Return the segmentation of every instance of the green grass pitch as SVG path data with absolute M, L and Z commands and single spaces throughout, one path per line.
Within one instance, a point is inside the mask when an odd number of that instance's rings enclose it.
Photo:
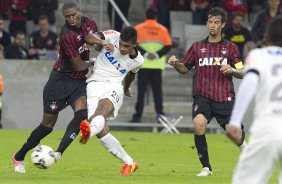
M 5 130 L 0 130 L 0 183 L 7 184 L 79 184 L 83 183 L 92 184 L 173 184 L 226 184 L 231 183 L 232 173 L 240 153 L 237 147 L 230 142 L 224 135 L 219 135 L 207 134 L 207 138 L 209 147 L 210 160 L 213 167 L 213 171 L 214 175 L 210 177 L 197 177 L 194 175 L 201 171 L 201 166 L 194 148 L 193 134 L 183 133 L 178 135 L 172 134 L 158 134 L 138 132 L 112 132 L 120 141 L 126 150 L 139 164 L 139 170 L 134 174 L 128 177 L 119 176 L 119 171 L 123 164 L 107 152 L 96 138 L 91 139 L 86 145 L 80 145 L 77 138 L 65 152 L 62 159 L 50 168 L 45 170 L 39 169 L 32 165 L 29 151 L 26 157 L 26 166 L 27 174 L 22 174 L 14 173 L 12 165 L 11 158 L 15 151 L 20 148 L 30 133 L 30 130 Z M 55 131 L 39 143 L 51 146 L 55 150 L 63 134 L 63 131 Z M 276 170 L 269 183 L 278 183 L 278 172 Z

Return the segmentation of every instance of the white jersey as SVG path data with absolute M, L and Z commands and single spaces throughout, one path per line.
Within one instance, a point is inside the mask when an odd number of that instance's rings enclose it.
M 259 76 L 255 82 L 256 91 L 252 91 L 252 87 L 250 87 L 251 91 L 251 94 L 255 93 L 255 112 L 254 121 L 250 130 L 250 137 L 249 142 L 246 148 L 242 153 L 232 179 L 232 184 L 239 184 L 250 183 L 263 184 L 267 182 L 273 172 L 274 168 L 282 161 L 281 157 L 282 151 L 282 139 L 281 135 L 282 125 L 281 121 L 282 117 L 282 48 L 279 47 L 272 46 L 260 49 L 256 49 L 250 52 L 247 58 L 245 71 L 247 72 L 252 70 L 258 72 Z M 245 79 L 250 79 L 250 74 L 247 74 Z M 248 89 L 248 85 L 242 89 Z M 247 93 L 249 91 L 245 90 L 243 94 Z M 240 96 L 238 92 L 238 100 Z M 235 116 L 239 113 L 234 113 Z M 244 84 L 244 78 L 243 80 L 243 86 Z
M 113 44 L 114 46 L 114 51 L 112 54 L 104 49 L 102 49 L 99 55 L 98 55 L 93 68 L 92 73 L 87 80 L 87 83 L 91 81 L 104 82 L 116 82 L 121 83 L 128 72 L 131 71 L 136 74 L 138 71 L 142 66 L 144 62 L 144 58 L 143 57 L 139 51 L 137 57 L 133 59 L 130 58 L 128 54 L 126 55 L 121 55 L 119 49 L 119 43 L 120 33 L 116 31 L 112 30 L 108 30 L 103 32 L 104 36 L 105 36 L 105 40 Z
M 254 112 L 255 114 L 255 118 L 265 117 L 269 117 L 282 116 L 282 48 L 280 47 L 270 46 L 272 47 L 268 47 L 260 49 L 255 49 L 250 52 L 247 58 L 245 68 L 245 72 L 252 70 L 259 72 L 259 82 L 257 90 L 255 96 L 255 103 L 256 103 Z

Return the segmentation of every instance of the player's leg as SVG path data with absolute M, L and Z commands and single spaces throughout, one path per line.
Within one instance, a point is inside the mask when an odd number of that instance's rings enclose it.
M 109 127 L 105 119 L 106 118 L 110 116 L 113 112 L 114 111 L 114 107 L 112 103 L 109 99 L 103 99 L 99 101 L 99 104 L 96 110 L 95 114 L 99 114 L 97 117 L 96 115 L 92 121 L 91 121 L 90 125 L 95 124 L 95 118 L 99 117 L 99 120 L 103 118 L 103 122 L 104 126 L 102 130 L 96 134 L 97 137 L 108 151 L 116 157 L 123 161 L 125 164 L 129 164 L 130 165 L 134 163 L 133 159 L 128 155 L 122 147 L 119 141 L 112 135 L 111 134 L 109 130 Z
M 131 122 L 141 122 L 141 120 L 143 112 L 144 106 L 144 102 L 145 94 L 147 90 L 149 79 L 149 70 L 145 69 L 142 69 L 138 71 L 137 76 L 138 80 L 137 81 L 137 101 L 135 105 L 135 109 L 136 111 L 132 118 Z
M 72 91 L 68 99 L 68 104 L 71 104 L 71 106 L 74 112 L 74 116 L 73 118 L 68 125 L 64 135 L 58 147 L 56 152 L 62 154 L 73 141 L 79 133 L 80 129 L 80 125 L 81 121 L 86 119 L 87 117 L 87 106 L 86 89 L 86 85 L 85 80 L 75 81 L 71 80 L 73 81 L 69 81 L 69 84 L 71 84 L 75 90 L 73 92 L 73 88 L 68 90 Z
M 59 157 L 61 156 L 70 144 L 71 144 L 78 134 L 80 130 L 80 125 L 81 121 L 86 119 L 87 117 L 87 107 L 86 96 L 80 96 L 77 100 L 76 99 L 72 105 L 71 105 L 74 112 L 74 116 L 73 118 L 68 125 L 64 135 L 62 139 L 56 152 L 60 154 L 61 155 L 56 155 Z
M 194 125 L 194 139 L 195 145 L 197 149 L 198 155 L 198 157 L 202 165 L 203 169 L 197 176 L 208 176 L 212 175 L 212 169 L 211 165 L 209 161 L 208 147 L 205 134 L 207 124 L 207 120 L 203 114 L 199 114 L 193 119 Z
M 227 135 L 231 141 L 235 143 L 237 145 L 241 152 L 244 151 L 247 145 L 246 141 L 245 140 L 245 131 L 243 127 L 243 124 L 242 127 L 240 131 L 235 132 L 236 134 L 236 136 L 234 137 L 229 134 L 227 134 Z M 225 131 L 226 129 L 226 127 L 230 125 L 228 124 L 224 124 L 224 126 L 222 126 Z M 237 137 L 241 137 L 238 139 L 237 141 Z
M 23 173 L 25 172 L 24 163 L 23 161 L 28 151 L 32 149 L 38 145 L 42 139 L 52 132 L 52 131 L 57 119 L 58 114 L 54 114 L 44 113 L 42 122 L 38 127 L 34 129 L 30 135 L 21 148 L 21 149 L 16 152 L 13 158 L 13 163 L 15 168 L 15 172 Z
M 209 108 L 209 104 L 206 98 L 199 96 L 198 96 L 194 98 L 193 109 L 192 116 L 193 114 L 194 130 L 194 137 L 195 145 L 197 149 L 199 159 L 203 167 L 203 170 L 196 176 L 208 176 L 212 175 L 212 169 L 211 165 L 209 161 L 208 147 L 205 135 L 207 124 L 211 118 L 211 113 Z
M 234 102 L 224 103 L 214 102 L 213 101 L 212 106 L 214 113 L 214 115 L 217 121 L 224 130 L 227 128 L 225 127 L 230 125 L 228 125 L 231 115 L 234 104 Z M 247 145 L 245 139 L 245 134 L 244 127 L 245 126 L 241 125 L 241 131 L 238 132 L 238 137 L 242 137 L 238 140 L 230 136 L 229 137 L 238 147 L 241 151 L 243 151 Z
M 127 176 L 134 172 L 138 169 L 138 165 L 134 161 L 128 154 L 124 149 L 119 141 L 110 133 L 108 124 L 107 123 L 104 118 L 104 128 L 97 134 L 96 135 L 97 137 L 107 150 L 114 156 L 124 162 L 125 165 L 122 167 L 121 171 L 121 175 L 125 175 Z M 96 117 L 99 117 L 99 119 L 108 117 L 109 116 L 113 113 L 114 109 L 114 107 L 111 101 L 107 99 L 99 100 L 99 104 L 97 109 L 96 110 L 95 114 L 99 114 L 101 115 L 95 117 L 91 122 L 91 124 Z
M 61 92 L 61 87 L 60 89 L 61 84 L 58 84 L 60 77 L 57 72 L 52 71 L 50 75 L 49 79 L 44 88 L 43 93 L 43 100 L 44 110 L 43 117 L 41 123 L 38 127 L 34 129 L 24 144 L 19 151 L 17 151 L 13 158 L 13 162 L 15 169 L 16 172 L 25 172 L 24 165 L 23 161 L 27 152 L 39 144 L 41 139 L 42 139 L 52 132 L 52 131 L 57 119 L 59 111 L 65 107 L 65 105 L 64 101 L 61 101 L 54 98 L 54 97 L 58 96 L 56 95 Z
M 155 70 L 151 70 L 151 74 L 150 81 L 153 94 L 155 107 L 155 110 L 157 114 L 164 114 L 163 110 L 163 106 L 162 89 L 162 71 L 159 69 L 153 69 Z
M 87 83 L 87 102 L 88 120 L 83 120 L 80 124 L 80 128 L 81 132 L 80 141 L 81 144 L 86 144 L 89 139 L 98 133 L 104 128 L 105 122 L 105 118 L 100 114 L 95 114 L 97 108 L 100 100 L 102 98 L 106 98 L 103 95 L 107 94 L 107 84 L 98 82 L 92 82 L 94 81 Z
M 90 137 L 96 135 L 97 137 L 107 150 L 116 157 L 121 160 L 125 163 L 125 165 L 122 170 L 124 175 L 128 175 L 136 170 L 138 166 L 122 147 L 119 141 L 110 133 L 108 123 L 107 125 L 106 118 L 112 116 L 117 117 L 118 111 L 122 104 L 123 100 L 123 86 L 119 85 L 115 86 L 111 83 L 108 87 L 103 83 L 101 87 L 99 83 L 88 83 L 87 89 L 88 99 L 87 97 L 88 113 L 90 117 L 89 122 L 90 120 L 89 130 L 90 128 L 90 134 L 89 132 Z M 101 98 L 103 100 L 97 100 Z
M 263 184 L 267 182 L 273 172 L 279 158 L 278 149 L 281 142 L 270 141 L 269 137 L 272 137 L 271 134 L 267 133 L 267 127 L 257 131 L 251 135 L 248 145 L 245 150 L 241 153 L 239 161 L 233 175 L 232 184 L 243 184 L 256 183 Z

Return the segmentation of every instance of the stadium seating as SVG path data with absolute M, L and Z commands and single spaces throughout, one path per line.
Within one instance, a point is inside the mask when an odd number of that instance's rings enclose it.
M 179 48 L 183 48 L 185 44 L 185 40 L 183 40 L 184 36 L 185 36 L 184 29 L 185 24 L 192 24 L 192 12 L 182 11 L 170 11 L 170 21 L 171 33 L 171 37 L 175 45 Z
M 184 28 L 185 35 L 184 36 L 186 43 L 185 48 L 186 50 L 189 49 L 194 42 L 199 41 L 207 37 L 208 35 L 208 31 L 206 25 L 198 25 L 186 24 Z

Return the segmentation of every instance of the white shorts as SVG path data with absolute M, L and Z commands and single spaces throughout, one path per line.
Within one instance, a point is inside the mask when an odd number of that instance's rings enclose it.
M 94 114 L 98 105 L 99 101 L 102 99 L 109 99 L 112 103 L 114 107 L 114 111 L 112 115 L 109 117 L 116 117 L 121 106 L 122 106 L 124 94 L 122 85 L 118 83 L 100 82 L 92 81 L 87 84 L 87 98 L 88 114 L 88 118 Z
M 267 118 L 267 119 L 256 119 L 251 128 L 251 133 L 249 141 L 247 146 L 240 156 L 239 161 L 233 176 L 232 184 L 266 184 L 268 180 L 272 174 L 275 167 L 279 165 L 281 172 L 282 156 L 282 124 L 281 119 L 272 119 Z

